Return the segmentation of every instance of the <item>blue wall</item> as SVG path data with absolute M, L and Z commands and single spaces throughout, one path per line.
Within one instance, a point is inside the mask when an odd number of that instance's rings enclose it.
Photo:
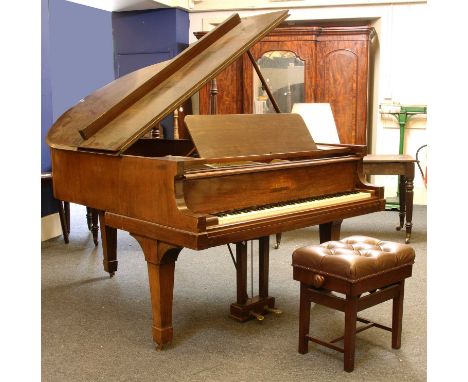
M 45 137 L 53 119 L 52 108 L 51 82 L 50 75 L 50 61 L 49 38 L 49 23 L 48 0 L 41 0 L 41 70 L 41 150 L 41 172 L 48 171 L 50 170 L 50 156 L 48 147 L 45 142 Z
M 51 170 L 50 151 L 45 142 L 45 137 L 52 123 L 65 111 L 91 92 L 114 80 L 113 59 L 112 18 L 111 13 L 80 5 L 63 0 L 42 0 L 42 93 L 41 148 L 41 171 L 47 171 Z M 57 211 L 50 186 L 43 186 L 41 190 L 42 194 L 41 203 L 41 217 Z
M 116 78 L 140 68 L 172 58 L 188 46 L 189 30 L 189 21 L 187 12 L 176 9 L 162 9 L 155 10 L 113 13 L 113 29 Z
M 42 0 L 42 112 L 41 171 L 51 170 L 49 147 L 45 143 L 45 137 L 52 123 L 63 113 L 84 97 L 118 77 L 139 68 L 172 58 L 185 48 L 188 44 L 189 21 L 187 12 L 176 9 L 168 9 L 112 13 L 62 0 Z M 42 189 L 42 216 L 56 212 L 50 189 Z M 168 128 L 167 135 L 172 134 L 172 123 L 168 122 Z
M 152 64 L 170 59 L 174 57 L 188 46 L 189 34 L 189 20 L 187 12 L 176 9 L 161 9 L 155 10 L 113 13 L 113 26 L 115 69 L 116 77 L 120 77 L 133 71 Z M 173 138 L 173 119 L 170 115 L 161 122 L 164 130 L 164 138 Z
M 55 121 L 64 112 L 88 94 L 110 82 L 114 79 L 113 60 L 112 13 L 62 0 L 49 0 L 50 8 L 50 31 L 53 117 Z

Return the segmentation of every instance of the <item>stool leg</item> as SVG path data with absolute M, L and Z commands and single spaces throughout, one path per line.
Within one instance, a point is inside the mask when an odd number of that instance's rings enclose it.
M 354 370 L 355 348 L 356 329 L 357 311 L 357 306 L 358 296 L 352 296 L 346 295 L 345 316 L 345 323 L 344 346 L 344 370 L 347 372 L 351 372 Z
M 299 322 L 299 335 L 298 352 L 305 355 L 308 351 L 308 345 L 309 341 L 307 335 L 309 334 L 310 322 L 310 312 L 311 306 L 310 302 L 307 297 L 306 291 L 307 287 L 305 284 L 301 283 L 300 290 L 300 299 Z
M 401 347 L 402 320 L 403 316 L 404 287 L 404 279 L 399 284 L 399 295 L 393 299 L 392 324 L 392 348 L 397 349 Z

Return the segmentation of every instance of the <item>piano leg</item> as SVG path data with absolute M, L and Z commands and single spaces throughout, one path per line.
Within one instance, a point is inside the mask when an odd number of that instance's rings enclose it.
M 92 221 L 91 230 L 93 238 L 93 241 L 96 247 L 98 244 L 98 234 L 99 230 L 98 219 L 98 211 L 95 209 L 91 209 L 91 223 Z
M 331 222 L 325 223 L 319 225 L 319 231 L 320 243 L 333 240 L 338 240 L 340 239 L 340 235 L 341 225 L 343 220 L 342 219 L 340 220 L 336 220 Z
M 92 212 L 90 207 L 86 207 L 86 218 L 87 222 L 88 230 L 91 231 L 92 224 L 91 215 L 92 217 Z
M 274 246 L 275 249 L 279 249 L 282 237 L 282 233 L 277 233 L 276 236 L 276 242 Z
M 230 306 L 230 315 L 237 320 L 243 322 L 253 318 L 263 319 L 263 314 L 270 311 L 278 311 L 274 309 L 275 301 L 274 297 L 268 296 L 269 251 L 269 236 L 259 238 L 259 295 L 248 298 L 247 289 L 247 242 L 236 243 L 236 270 L 237 292 L 237 301 Z
M 172 342 L 173 335 L 172 318 L 172 311 L 174 278 L 175 262 L 182 248 L 173 246 L 156 240 L 132 234 L 138 241 L 144 253 L 147 262 L 152 308 L 152 329 L 153 339 L 157 345 L 156 347 L 159 351 Z
M 112 227 L 107 226 L 105 222 L 105 211 L 99 211 L 99 220 L 101 235 L 103 256 L 103 260 L 104 270 L 110 274 L 110 277 L 114 276 L 118 266 L 117 255 L 117 229 Z

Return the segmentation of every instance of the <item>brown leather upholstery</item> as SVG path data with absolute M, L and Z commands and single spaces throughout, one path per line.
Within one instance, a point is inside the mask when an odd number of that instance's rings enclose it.
M 330 275 L 353 282 L 402 267 L 414 263 L 415 255 L 414 249 L 409 245 L 386 241 L 382 241 L 378 239 L 365 236 L 351 236 L 339 241 L 331 241 L 316 245 L 306 246 L 295 250 L 292 256 L 292 263 L 293 267 L 303 268 L 317 273 L 318 274 Z

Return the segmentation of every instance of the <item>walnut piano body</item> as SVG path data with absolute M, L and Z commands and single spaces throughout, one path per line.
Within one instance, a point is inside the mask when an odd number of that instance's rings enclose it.
M 241 321 L 274 307 L 274 298 L 268 295 L 268 235 L 318 224 L 322 240 L 338 238 L 341 219 L 381 210 L 384 206 L 383 190 L 364 183 L 362 179 L 362 160 L 366 149 L 359 146 L 335 145 L 316 145 L 299 115 L 287 114 L 272 115 L 190 116 L 185 118 L 192 140 L 149 139 L 142 137 L 158 122 L 286 17 L 287 12 L 276 12 L 244 19 L 233 17 L 171 61 L 143 69 L 120 79 L 97 91 L 64 114 L 49 132 L 54 180 L 54 193 L 57 198 L 89 206 L 99 211 L 105 268 L 111 275 L 117 270 L 116 247 L 116 229 L 126 230 L 139 241 L 147 261 L 153 316 L 153 339 L 160 347 L 172 341 L 172 304 L 175 262 L 183 247 L 199 250 L 227 243 L 236 243 L 237 300 L 231 307 L 231 315 Z M 246 291 L 246 240 L 260 238 L 259 296 L 248 298 Z

